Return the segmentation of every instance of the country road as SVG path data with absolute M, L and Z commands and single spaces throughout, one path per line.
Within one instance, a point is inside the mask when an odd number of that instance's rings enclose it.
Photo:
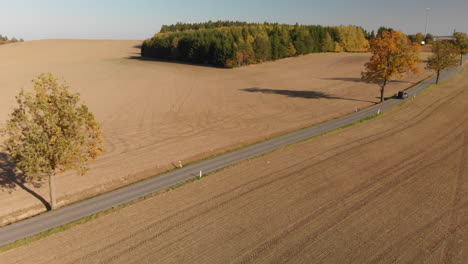
M 383 111 L 401 103 L 403 100 L 395 99 L 389 99 L 382 104 L 376 105 L 361 111 L 305 129 L 263 142 L 198 163 L 171 172 L 115 191 L 47 213 L 4 227 L 0 229 L 0 245 L 5 245 L 26 237 L 43 232 L 50 229 L 119 205 L 129 202 L 188 180 L 198 176 L 201 170 L 204 174 L 210 173 L 225 167 L 239 162 L 312 137 L 317 136 L 360 120 L 366 117 L 376 114 L 379 110 Z M 415 86 L 408 91 L 410 99 L 414 96 L 430 86 L 434 83 L 434 76 Z M 442 73 L 442 80 L 449 79 L 459 72 L 460 68 L 456 68 Z

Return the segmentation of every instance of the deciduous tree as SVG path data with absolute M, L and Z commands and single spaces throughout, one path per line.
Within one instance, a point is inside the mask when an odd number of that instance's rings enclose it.
M 78 94 L 71 93 L 66 85 L 61 83 L 51 74 L 43 74 L 34 80 L 34 93 L 27 93 L 22 90 L 16 98 L 18 105 L 13 111 L 10 119 L 2 131 L 6 139 L 2 147 L 12 158 L 20 172 L 24 174 L 31 183 L 45 178 L 49 178 L 49 186 L 52 210 L 56 208 L 55 185 L 55 174 L 74 169 L 81 175 L 87 172 L 86 162 L 95 159 L 104 152 L 103 143 L 100 127 L 94 116 L 85 105 L 80 104 Z
M 463 63 L 463 56 L 467 54 L 468 52 L 468 37 L 466 33 L 460 32 L 455 32 L 454 35 L 455 41 L 454 43 L 458 53 L 460 56 L 460 65 L 464 64 Z
M 428 62 L 426 68 L 432 70 L 436 71 L 437 75 L 436 80 L 436 84 L 440 83 L 439 82 L 440 72 L 446 68 L 456 66 L 458 63 L 458 56 L 456 48 L 451 42 L 447 41 L 438 41 L 433 43 L 432 50 L 433 54 L 428 58 Z
M 363 51 L 367 51 L 369 47 L 369 42 L 365 37 L 363 29 L 356 26 L 348 25 L 350 26 L 337 26 L 341 41 L 340 46 L 346 51 L 350 52 Z
M 425 42 L 425 37 L 423 33 L 418 33 L 415 35 L 415 39 L 414 41 L 419 44 L 421 44 L 424 40 Z
M 294 46 L 293 43 L 290 42 L 288 48 L 288 55 L 291 56 L 295 56 L 297 53 L 297 51 Z
M 367 82 L 376 83 L 380 86 L 380 98 L 382 103 L 384 100 L 384 93 L 386 85 L 395 77 L 401 78 L 402 74 L 409 71 L 416 73 L 420 72 L 417 64 L 421 62 L 418 55 L 419 51 L 419 46 L 416 44 L 410 44 L 405 34 L 398 31 L 386 31 L 372 41 L 370 49 L 372 53 L 372 56 L 369 62 L 365 64 L 365 70 L 362 74 L 362 79 Z

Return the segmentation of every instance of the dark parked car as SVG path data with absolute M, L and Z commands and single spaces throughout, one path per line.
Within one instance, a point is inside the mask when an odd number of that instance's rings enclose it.
M 401 99 L 405 99 L 408 98 L 408 93 L 404 91 L 400 91 L 399 93 L 398 91 L 397 98 Z

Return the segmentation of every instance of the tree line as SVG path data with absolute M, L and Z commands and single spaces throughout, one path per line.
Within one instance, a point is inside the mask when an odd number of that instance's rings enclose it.
M 302 25 L 267 24 L 250 24 L 242 22 L 226 22 L 220 21 L 195 24 L 187 24 L 179 23 L 175 25 L 162 27 L 161 32 L 143 42 L 141 49 L 141 56 L 169 60 L 185 61 L 195 63 L 209 64 L 229 68 L 258 63 L 317 52 L 360 52 L 368 50 L 369 44 L 363 29 L 354 25 L 344 26 L 328 27 L 317 25 L 310 26 Z
M 163 25 L 161 28 L 160 32 L 163 33 L 172 32 L 176 32 L 192 30 L 210 29 L 226 27 L 240 26 L 247 26 L 250 24 L 246 22 L 234 21 L 207 21 L 209 22 L 199 23 L 183 23 L 179 22 L 173 25 Z
M 15 38 L 10 39 L 6 36 L 2 36 L 0 33 L 0 45 L 5 44 L 19 42 L 24 42 L 24 40 L 23 39 L 19 39 Z

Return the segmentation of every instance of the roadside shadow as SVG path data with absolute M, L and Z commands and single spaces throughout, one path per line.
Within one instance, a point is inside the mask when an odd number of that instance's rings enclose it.
M 52 209 L 50 205 L 44 198 L 34 191 L 26 186 L 25 184 L 28 183 L 27 179 L 23 173 L 19 172 L 16 166 L 11 159 L 6 153 L 0 152 L 0 189 L 3 191 L 7 190 L 10 194 L 14 191 L 19 187 L 33 196 L 39 200 L 45 207 L 48 211 Z M 34 188 L 38 188 L 42 186 L 42 182 L 30 182 Z
M 207 63 L 202 63 L 192 62 L 182 61 L 167 59 L 160 59 L 147 57 L 139 56 L 129 56 L 131 57 L 126 57 L 126 59 L 131 60 L 143 61 L 152 62 L 161 62 L 174 64 L 178 64 L 194 66 L 210 68 L 223 69 L 230 69 L 230 68 L 212 65 Z
M 255 87 L 251 88 L 241 89 L 241 91 L 249 92 L 254 93 L 259 92 L 257 93 L 276 94 L 294 98 L 318 99 L 322 98 L 332 100 L 344 100 L 364 102 L 371 103 L 376 103 L 376 102 L 365 100 L 358 99 L 348 98 L 333 96 L 330 95 L 322 92 L 313 91 L 309 91 L 303 90 L 304 91 L 290 90 L 281 90 L 267 89 Z

